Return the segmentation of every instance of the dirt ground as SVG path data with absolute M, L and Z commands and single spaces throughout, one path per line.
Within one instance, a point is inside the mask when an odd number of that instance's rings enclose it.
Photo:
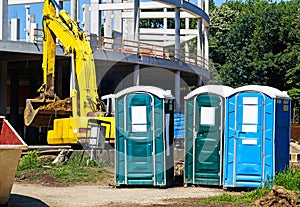
M 39 179 L 34 179 L 36 172 L 27 173 L 16 180 L 11 191 L 11 196 L 8 207 L 44 207 L 48 206 L 53 207 L 72 207 L 76 206 L 83 207 L 112 206 L 123 206 L 127 207 L 136 206 L 169 206 L 173 204 L 179 204 L 190 203 L 196 200 L 206 198 L 210 196 L 219 195 L 225 192 L 222 188 L 214 187 L 182 187 L 184 186 L 177 187 L 163 188 L 147 186 L 143 187 L 136 187 L 132 186 L 126 187 L 120 187 L 116 188 L 114 178 L 111 176 L 104 176 L 105 178 L 98 183 L 82 183 L 62 182 L 47 174 L 42 174 Z M 109 175 L 109 173 L 113 174 L 112 168 L 107 168 Z M 176 184 L 180 185 L 181 178 Z
M 84 185 L 80 185 L 64 187 L 53 187 L 37 184 L 32 184 L 14 183 L 8 207 L 45 207 L 49 206 L 54 207 L 86 207 L 109 206 L 166 206 L 174 204 L 186 203 L 187 201 L 204 198 L 211 196 L 222 194 L 224 192 L 221 188 L 193 187 L 175 187 L 163 189 L 164 188 L 136 188 L 132 187 L 128 188 L 116 188 L 108 185 L 102 186 L 92 185 L 88 186 Z

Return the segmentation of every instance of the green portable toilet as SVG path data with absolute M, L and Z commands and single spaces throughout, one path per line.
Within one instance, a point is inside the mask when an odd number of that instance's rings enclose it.
M 173 143 L 174 125 L 174 98 L 170 93 L 160 88 L 149 86 L 134 86 L 123 90 L 115 95 L 115 125 L 116 129 L 115 152 L 115 171 L 116 185 L 143 185 L 160 186 L 164 187 L 169 186 L 173 183 L 174 173 Z
M 222 185 L 222 173 L 223 169 L 222 164 L 223 141 L 224 137 L 225 105 L 227 97 L 234 93 L 235 90 L 231 87 L 219 85 L 207 85 L 198 88 L 189 93 L 185 98 L 185 162 L 184 179 L 185 185 L 191 184 L 212 185 Z

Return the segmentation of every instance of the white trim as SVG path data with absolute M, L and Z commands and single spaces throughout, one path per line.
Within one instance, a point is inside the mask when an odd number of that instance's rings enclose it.
M 150 93 L 160 98 L 165 99 L 174 99 L 174 98 L 169 92 L 157 87 L 151 86 L 133 86 L 128 88 L 127 88 L 121 91 L 116 94 L 115 93 L 115 98 L 118 98 L 125 95 L 126 94 L 132 93 L 145 92 Z
M 164 184 L 166 187 L 167 183 L 167 174 L 166 176 L 167 169 L 166 160 L 167 162 L 166 150 L 169 150 L 168 155 L 169 157 L 170 155 L 170 150 L 169 133 L 169 129 L 170 119 L 167 127 L 167 115 L 171 115 L 170 114 L 166 114 L 165 107 L 166 102 L 163 99 L 163 128 L 162 126 L 163 132 L 163 143 L 164 147 L 163 152 L 164 156 L 163 161 L 164 159 Z
M 273 130 L 272 137 L 273 141 L 272 142 L 272 149 L 273 147 L 272 154 L 273 158 L 272 161 L 273 167 L 272 172 L 272 176 L 275 176 L 276 168 L 275 161 L 276 163 L 276 157 L 275 159 L 276 153 L 276 148 L 275 150 L 276 144 L 275 140 L 276 138 L 276 116 L 277 118 L 276 110 L 277 104 L 275 100 L 273 102 L 273 117 L 272 132 Z M 265 126 L 265 131 L 267 130 Z
M 248 86 L 243 86 L 235 89 L 236 91 L 236 93 L 248 91 L 259 92 L 264 94 L 272 98 L 278 98 L 291 99 L 286 93 L 286 92 L 281 91 L 275 88 L 269 86 L 255 85 L 246 85 Z
M 9 6 L 14 5 L 31 4 L 44 3 L 44 0 L 8 0 L 8 4 Z
M 183 98 L 186 99 L 190 99 L 190 98 L 199 94 L 208 93 L 212 93 L 221 96 L 225 98 L 228 97 L 236 92 L 235 89 L 232 88 L 228 86 L 222 85 L 204 85 L 206 86 L 202 86 L 192 91 Z

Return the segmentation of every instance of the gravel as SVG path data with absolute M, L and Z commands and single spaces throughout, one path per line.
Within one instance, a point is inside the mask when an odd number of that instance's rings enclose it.
M 171 204 L 175 202 L 176 203 L 181 200 L 204 198 L 211 196 L 222 194 L 224 192 L 221 188 L 203 187 L 188 187 L 156 188 L 150 187 L 146 188 L 135 188 L 131 187 L 125 188 L 116 188 L 109 186 L 98 186 L 94 185 L 90 186 L 53 187 L 34 184 L 26 184 L 14 183 L 11 196 L 8 207 L 44 207 L 48 206 L 55 207 L 72 207 L 76 206 L 81 207 L 112 206 L 140 206 L 163 205 Z

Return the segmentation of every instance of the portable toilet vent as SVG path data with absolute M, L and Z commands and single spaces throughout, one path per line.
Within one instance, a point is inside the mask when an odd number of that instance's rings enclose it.
M 223 155 L 222 157 L 223 148 L 225 109 L 226 98 L 234 93 L 234 89 L 230 87 L 221 85 L 207 85 L 198 88 L 189 93 L 185 98 L 185 167 L 184 180 L 185 184 L 222 185 Z
M 227 99 L 228 110 L 227 113 L 224 155 L 224 187 L 263 187 L 267 181 L 270 186 L 276 172 L 286 170 L 289 166 L 289 146 L 291 103 L 290 98 L 288 95 L 274 88 L 266 86 L 250 85 L 241 87 L 236 89 L 236 93 Z
M 169 186 L 173 183 L 174 173 L 173 143 L 174 129 L 174 97 L 168 92 L 159 88 L 150 86 L 134 86 L 123 90 L 116 94 L 115 99 L 115 115 L 116 137 L 115 145 L 116 155 L 115 163 L 116 175 L 116 185 L 141 185 L 164 186 Z

